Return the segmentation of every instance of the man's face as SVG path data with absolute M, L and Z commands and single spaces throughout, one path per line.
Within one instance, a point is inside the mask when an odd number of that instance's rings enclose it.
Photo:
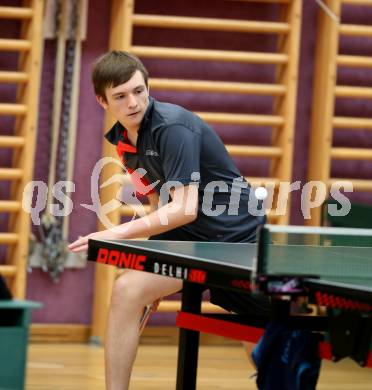
M 139 128 L 149 103 L 149 93 L 142 74 L 138 69 L 128 81 L 118 86 L 106 88 L 106 101 L 97 95 L 97 99 L 99 103 L 104 109 L 108 111 L 128 130 L 137 131 Z

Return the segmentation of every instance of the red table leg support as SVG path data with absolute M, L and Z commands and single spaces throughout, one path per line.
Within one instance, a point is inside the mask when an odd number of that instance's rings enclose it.
M 257 343 L 260 338 L 263 334 L 264 330 L 260 328 L 239 324 L 223 320 L 213 318 L 203 317 L 204 316 L 183 312 L 177 314 L 176 326 L 183 328 L 230 338 L 242 341 L 246 341 L 254 343 Z

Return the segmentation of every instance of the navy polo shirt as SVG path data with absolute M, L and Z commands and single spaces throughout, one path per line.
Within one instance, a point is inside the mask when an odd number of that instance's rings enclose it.
M 160 102 L 150 97 L 149 105 L 142 121 L 138 134 L 137 148 L 130 144 L 123 126 L 118 121 L 106 135 L 107 140 L 116 146 L 118 153 L 129 173 L 134 173 L 134 182 L 139 191 L 144 194 L 155 191 L 163 198 L 168 192 L 169 187 L 190 184 L 197 185 L 199 189 L 199 202 L 198 215 L 195 221 L 180 228 L 191 240 L 220 241 L 248 241 L 254 237 L 257 227 L 265 221 L 262 211 L 257 211 L 259 203 L 249 185 L 239 172 L 218 135 L 200 118 L 191 112 L 177 105 Z

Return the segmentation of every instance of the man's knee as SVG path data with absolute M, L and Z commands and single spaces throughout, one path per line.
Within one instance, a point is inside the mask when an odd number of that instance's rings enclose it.
M 123 274 L 116 279 L 113 286 L 112 295 L 112 304 L 118 304 L 122 305 L 124 304 L 141 305 L 145 305 L 146 298 L 145 295 L 145 285 L 139 280 L 133 274 L 128 272 Z
M 182 281 L 180 280 L 168 278 L 158 275 L 147 274 L 139 271 L 129 270 L 115 280 L 112 293 L 112 304 L 123 305 L 140 305 L 144 306 L 148 304 L 152 303 L 156 300 L 168 295 L 172 294 L 182 289 Z

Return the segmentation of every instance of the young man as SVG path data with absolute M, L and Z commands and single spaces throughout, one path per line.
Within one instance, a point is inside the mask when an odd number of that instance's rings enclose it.
M 259 203 L 229 156 L 221 140 L 211 128 L 197 116 L 179 106 L 159 102 L 149 96 L 148 73 L 138 58 L 125 52 L 113 51 L 99 58 L 94 65 L 92 78 L 98 103 L 116 118 L 117 122 L 106 135 L 107 140 L 114 144 L 127 170 L 131 172 L 142 167 L 143 178 L 134 171 L 132 178 L 139 192 L 146 193 L 153 211 L 148 215 L 110 229 L 93 233 L 77 240 L 68 247 L 73 251 L 85 250 L 89 238 L 127 239 L 148 236 L 152 239 L 244 242 L 255 241 L 257 227 L 266 219 L 256 207 Z M 182 280 L 131 270 L 127 270 L 116 281 L 113 288 L 108 324 L 105 354 L 107 388 L 111 390 L 127 389 L 139 339 L 139 322 L 145 306 L 182 289 Z M 267 302 L 256 298 L 211 289 L 211 301 L 235 312 L 267 311 Z

